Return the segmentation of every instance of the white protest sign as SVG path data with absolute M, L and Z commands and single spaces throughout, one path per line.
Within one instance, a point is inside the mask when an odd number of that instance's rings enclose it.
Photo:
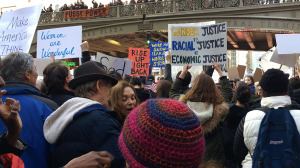
M 171 65 L 185 65 L 187 62 L 191 65 L 212 65 L 214 60 L 217 64 L 227 64 L 227 23 L 223 23 L 202 26 L 192 25 L 178 24 L 174 25 L 170 24 L 168 25 L 169 41 L 169 47 L 171 51 Z
M 132 60 L 123 59 L 121 58 L 117 58 L 114 63 L 112 68 L 117 72 L 123 77 L 126 75 L 130 75 L 131 71 L 132 64 Z
M 103 64 L 105 69 L 108 71 L 111 71 L 111 67 L 112 68 L 114 63 L 116 59 L 116 57 L 111 57 L 113 56 L 106 55 L 102 53 L 97 52 L 96 61 L 97 61 Z
M 273 69 L 279 69 L 285 72 L 285 73 L 289 73 L 291 70 L 291 68 L 287 66 L 276 63 L 276 62 L 271 62 L 271 60 L 272 56 L 274 61 L 275 58 L 275 61 L 276 61 L 279 55 L 274 55 L 274 53 L 276 53 L 276 47 L 273 47 L 259 58 L 259 62 L 260 66 L 263 70 L 265 72 L 269 69 L 275 68 Z M 293 57 L 290 58 L 292 58 L 291 62 L 292 66 L 294 66 L 293 61 L 294 63 Z M 288 60 L 290 59 L 285 59 Z
M 0 56 L 5 56 L 10 53 L 18 51 L 28 53 L 32 42 L 41 12 L 42 8 L 42 4 L 39 4 L 39 5 L 23 8 L 13 11 L 8 12 L 4 12 L 2 16 L 1 15 L 0 26 Z
M 51 29 L 39 30 L 37 34 L 37 58 L 46 58 L 51 57 L 49 56 L 53 54 L 55 55 L 55 59 L 59 59 L 76 58 L 81 57 L 81 49 L 80 45 L 82 41 L 82 26 L 74 26 L 72 27 L 67 27 Z
M 273 62 L 280 64 L 285 65 L 289 67 L 294 67 L 296 62 L 295 57 L 294 55 L 299 56 L 299 54 L 278 54 L 278 51 L 276 47 L 272 54 L 270 61 Z
M 278 52 L 278 54 L 291 54 L 300 53 L 300 49 L 299 45 L 300 41 L 300 34 L 275 34 L 277 46 Z

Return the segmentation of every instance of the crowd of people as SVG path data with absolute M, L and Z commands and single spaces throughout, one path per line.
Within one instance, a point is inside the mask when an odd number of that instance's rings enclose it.
M 252 159 L 257 141 L 260 124 L 265 114 L 259 107 L 270 108 L 289 107 L 296 124 L 300 128 L 299 97 L 300 79 L 296 77 L 289 80 L 287 75 L 277 69 L 270 69 L 264 73 L 259 83 L 255 84 L 252 76 L 246 76 L 243 80 L 237 79 L 230 81 L 223 73 L 219 65 L 214 64 L 196 76 L 190 87 L 192 76 L 188 69 L 192 67 L 186 64 L 173 80 L 171 76 L 172 69 L 170 52 L 166 54 L 165 76 L 156 83 L 153 75 L 149 75 L 145 78 L 141 77 L 122 76 L 116 72 L 107 72 L 101 63 L 89 60 L 88 43 L 84 42 L 82 46 L 82 65 L 75 69 L 73 79 L 68 67 L 59 61 L 53 61 L 43 71 L 43 83 L 40 88 L 36 88 L 37 70 L 32 55 L 20 52 L 10 53 L 2 61 L 1 67 L 0 118 L 4 121 L 0 123 L 0 147 L 2 164 L 8 163 L 11 158 L 16 158 L 9 163 L 24 167 L 36 168 L 45 167 L 105 167 L 122 168 L 127 166 L 131 168 L 150 167 L 223 168 L 252 167 Z M 212 78 L 213 70 L 220 74 L 219 83 L 215 84 Z M 12 153 L 10 157 L 4 157 Z
M 77 2 L 72 3 L 68 5 L 65 3 L 63 6 L 59 7 L 59 5 L 56 5 L 54 10 L 53 8 L 53 5 L 51 3 L 47 8 L 45 7 L 43 8 L 42 13 L 51 12 L 56 12 L 70 10 L 74 10 L 89 9 L 86 3 L 85 3 L 81 0 L 77 0 Z M 122 0 L 113 0 L 115 1 L 108 3 L 110 4 L 105 4 L 105 5 L 100 2 L 99 3 L 95 0 L 92 0 L 92 5 L 90 8 L 99 8 L 109 6 L 127 5 L 132 5 L 144 3 L 153 3 L 156 1 L 154 0 L 132 0 L 123 2 Z M 161 2 L 163 0 L 157 0 L 157 2 Z

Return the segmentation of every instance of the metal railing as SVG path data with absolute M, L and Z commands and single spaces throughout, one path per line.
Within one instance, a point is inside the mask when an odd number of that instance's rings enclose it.
M 193 11 L 205 9 L 218 8 L 235 7 L 253 5 L 266 5 L 276 3 L 282 3 L 291 2 L 294 0 L 164 0 L 166 1 L 152 2 L 129 5 L 109 6 L 109 15 L 104 16 L 100 16 L 100 18 L 110 18 L 117 17 L 132 16 L 136 16 L 146 14 L 152 14 L 169 13 L 187 11 Z M 60 22 L 67 22 L 75 20 L 84 20 L 88 18 L 68 19 L 64 19 L 64 12 L 54 12 L 52 13 L 42 13 L 40 17 L 39 24 L 51 23 Z M 99 18 L 98 16 L 93 18 Z

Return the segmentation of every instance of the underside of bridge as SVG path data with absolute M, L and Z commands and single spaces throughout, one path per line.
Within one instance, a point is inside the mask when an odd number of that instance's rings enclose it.
M 128 56 L 128 47 L 139 48 L 149 48 L 149 46 L 146 42 L 148 34 L 150 34 L 151 42 L 168 42 L 168 31 L 154 31 L 152 32 L 141 32 L 125 34 L 109 36 L 102 37 L 90 39 L 84 39 L 89 42 L 90 46 L 90 50 L 92 54 L 96 54 L 96 52 L 101 52 L 110 55 L 125 58 Z M 276 45 L 275 34 L 284 34 L 292 32 L 278 31 L 259 30 L 249 29 L 228 29 L 227 38 L 227 44 L 228 50 L 245 50 L 266 51 Z

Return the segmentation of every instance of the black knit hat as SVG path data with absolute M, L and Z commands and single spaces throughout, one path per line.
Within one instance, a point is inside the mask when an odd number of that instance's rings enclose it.
M 108 75 L 108 72 L 107 72 L 102 64 L 98 62 L 94 61 L 89 61 L 85 63 L 84 63 L 74 70 L 74 79 L 71 80 L 68 84 L 69 88 L 73 89 L 73 90 L 78 86 L 85 83 L 101 79 L 107 80 L 111 81 L 112 86 L 114 86 L 118 81 L 114 78 Z
M 288 85 L 289 81 L 287 75 L 285 75 L 283 71 L 276 69 L 268 69 L 263 75 L 259 83 L 263 91 L 267 93 L 272 95 L 275 94 L 282 94 L 286 93 L 288 89 Z

